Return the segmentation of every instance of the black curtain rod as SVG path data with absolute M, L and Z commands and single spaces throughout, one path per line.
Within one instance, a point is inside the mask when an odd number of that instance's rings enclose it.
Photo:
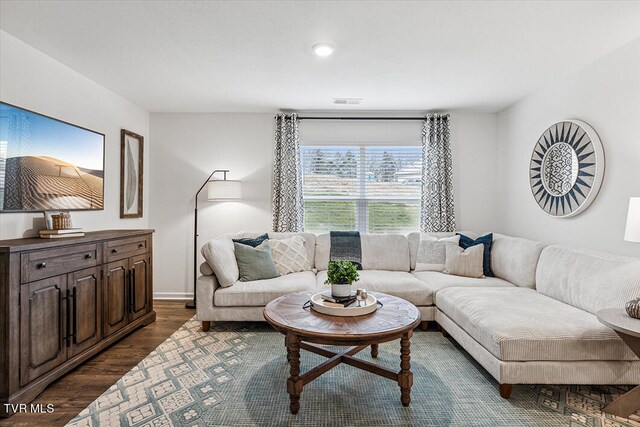
M 369 120 L 392 121 L 401 121 L 418 120 L 422 121 L 425 120 L 425 117 L 319 117 L 315 116 L 302 117 L 298 117 L 299 120 Z

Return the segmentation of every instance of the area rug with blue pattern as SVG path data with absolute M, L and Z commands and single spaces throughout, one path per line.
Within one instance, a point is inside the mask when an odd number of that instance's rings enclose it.
M 401 406 L 399 386 L 392 381 L 345 365 L 340 365 L 306 385 L 302 393 L 300 411 L 296 416 L 290 413 L 286 382 L 289 370 L 283 336 L 265 323 L 216 322 L 207 333 L 202 331 L 200 322 L 191 319 L 71 421 L 68 426 L 376 426 L 575 426 L 640 426 L 640 417 L 634 415 L 628 420 L 601 413 L 603 406 L 630 388 L 619 386 L 515 385 L 509 401 L 499 397 L 496 381 L 459 346 L 436 331 L 416 331 L 411 341 L 411 362 L 414 379 L 409 407 Z M 380 345 L 378 358 L 372 359 L 365 350 L 356 357 L 391 368 L 399 367 L 400 347 L 397 341 Z M 301 350 L 301 371 L 305 372 L 327 359 Z

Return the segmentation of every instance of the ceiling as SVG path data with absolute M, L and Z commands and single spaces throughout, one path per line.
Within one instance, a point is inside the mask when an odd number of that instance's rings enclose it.
M 283 2 L 111 1 L 4 1 L 0 2 L 0 28 L 151 112 L 271 112 L 281 109 L 314 110 L 410 110 L 457 109 L 496 112 L 556 78 L 573 73 L 602 56 L 640 36 L 640 1 L 424 2 L 336 2 L 302 1 Z M 310 47 L 319 40 L 336 46 L 335 54 L 325 59 L 314 56 Z M 361 105 L 333 106 L 335 97 L 365 98 Z

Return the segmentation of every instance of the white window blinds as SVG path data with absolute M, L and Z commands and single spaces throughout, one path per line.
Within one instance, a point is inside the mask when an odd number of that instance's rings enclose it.
M 369 233 L 385 233 L 390 232 L 405 233 L 419 230 L 422 165 L 422 151 L 420 146 L 366 145 L 341 146 L 329 145 L 301 146 L 302 155 L 304 214 L 305 231 L 319 233 L 335 230 L 356 230 Z

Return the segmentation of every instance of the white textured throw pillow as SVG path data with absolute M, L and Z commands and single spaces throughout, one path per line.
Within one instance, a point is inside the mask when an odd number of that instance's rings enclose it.
M 445 269 L 446 253 L 446 244 L 458 245 L 460 238 L 458 235 L 439 239 L 435 237 L 424 234 L 422 234 L 420 238 L 416 259 L 415 271 L 437 271 L 441 272 Z
M 479 278 L 483 277 L 483 259 L 484 245 L 480 244 L 472 246 L 466 249 L 461 248 L 459 245 L 449 244 L 446 247 L 446 253 L 445 272 L 449 274 L 474 278 Z
M 299 236 L 292 237 L 278 240 L 274 239 L 270 240 L 272 249 L 272 256 L 277 270 L 281 275 L 310 270 L 311 266 L 307 256 L 307 252 L 305 248 L 305 241 L 303 237 Z
M 221 287 L 230 287 L 239 280 L 239 270 L 235 255 L 234 244 L 230 236 L 222 236 L 211 240 L 202 247 L 201 253 L 215 274 Z

